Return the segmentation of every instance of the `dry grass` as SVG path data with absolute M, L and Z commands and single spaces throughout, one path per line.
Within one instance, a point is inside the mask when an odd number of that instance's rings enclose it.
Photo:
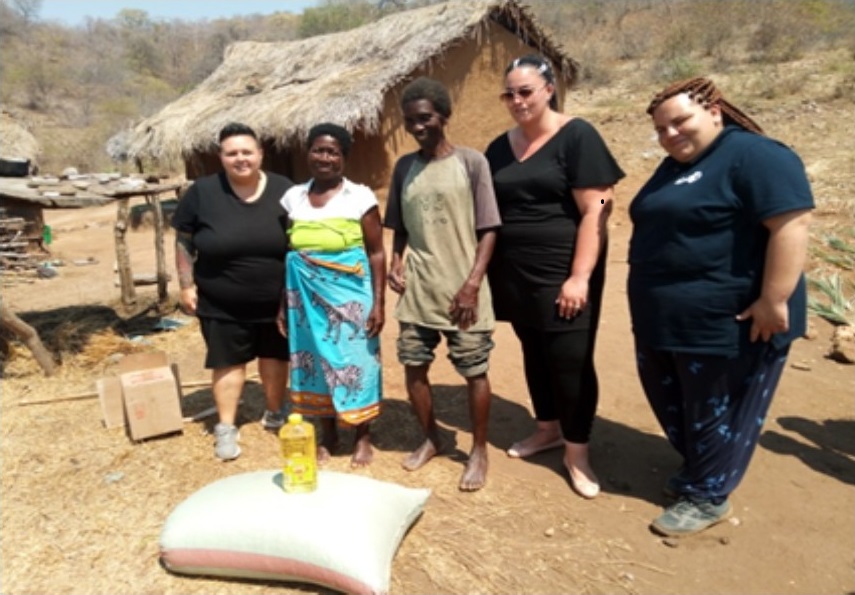
M 71 340 L 58 376 L 44 379 L 25 352 L 8 361 L 2 399 L 3 586 L 6 593 L 88 594 L 93 593 L 192 593 L 222 595 L 237 593 L 306 592 L 296 586 L 174 576 L 159 568 L 158 537 L 164 520 L 174 506 L 196 490 L 220 478 L 240 472 L 279 466 L 277 440 L 257 424 L 263 409 L 263 397 L 258 385 L 251 383 L 246 391 L 240 421 L 244 456 L 225 466 L 211 457 L 210 419 L 186 424 L 184 434 L 132 444 L 121 430 L 104 430 L 101 425 L 97 398 L 24 406 L 23 401 L 91 390 L 94 379 L 110 372 L 119 355 L 140 349 L 111 331 L 91 333 L 86 341 Z M 392 592 L 438 592 L 452 593 L 547 592 L 559 583 L 574 593 L 635 593 L 637 567 L 631 547 L 620 539 L 600 538 L 578 510 L 568 509 L 566 492 L 553 493 L 519 479 L 507 478 L 478 493 L 464 496 L 456 488 L 462 453 L 439 459 L 415 475 L 397 465 L 402 452 L 415 447 L 408 404 L 392 399 L 375 427 L 377 461 L 363 474 L 405 485 L 434 487 L 426 514 L 409 533 L 395 560 Z M 146 349 L 180 353 L 202 348 L 196 324 L 172 332 L 146 336 Z M 181 405 L 187 415 L 211 405 L 209 389 L 188 390 Z M 456 388 L 448 387 L 440 399 L 438 415 L 464 406 Z M 350 472 L 347 457 L 335 457 L 331 469 Z M 642 527 L 645 520 L 627 511 L 627 523 Z M 646 573 L 667 572 L 647 565 Z

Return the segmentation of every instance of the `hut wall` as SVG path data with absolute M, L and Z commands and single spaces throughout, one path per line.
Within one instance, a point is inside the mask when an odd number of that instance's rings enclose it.
M 379 196 L 383 197 L 395 162 L 401 155 L 415 150 L 419 147 L 404 129 L 400 106 L 401 93 L 406 83 L 422 75 L 442 81 L 449 89 L 452 100 L 452 114 L 447 133 L 452 142 L 483 151 L 494 138 L 512 126 L 513 122 L 504 104 L 499 100 L 505 68 L 515 57 L 538 52 L 499 24 L 490 22 L 477 38 L 469 40 L 448 50 L 443 56 L 419 68 L 402 83 L 386 94 L 380 133 L 377 137 L 382 140 L 384 149 L 370 154 L 370 174 L 361 176 L 361 181 L 373 187 Z M 559 81 L 557 92 L 560 106 L 565 94 L 564 83 Z

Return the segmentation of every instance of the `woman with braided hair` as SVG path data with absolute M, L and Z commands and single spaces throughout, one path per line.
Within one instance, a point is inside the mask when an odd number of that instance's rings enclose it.
M 636 347 L 638 374 L 649 402 L 670 443 L 682 457 L 682 467 L 666 481 L 665 494 L 677 499 L 650 526 L 655 532 L 669 536 L 691 535 L 726 519 L 731 513 L 729 497 L 746 472 L 792 341 L 804 334 L 806 323 L 806 293 L 803 272 L 813 198 L 801 159 L 788 147 L 765 136 L 753 120 L 723 98 L 710 79 L 696 78 L 673 84 L 657 94 L 647 109 L 667 156 L 630 204 L 630 216 L 634 226 L 629 248 L 628 296 Z

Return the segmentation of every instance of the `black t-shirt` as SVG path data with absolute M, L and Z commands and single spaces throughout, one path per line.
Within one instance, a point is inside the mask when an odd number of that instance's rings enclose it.
M 793 151 L 775 140 L 734 127 L 727 127 L 702 156 L 689 165 L 667 157 L 631 203 L 629 212 L 634 226 L 629 248 L 628 294 L 634 334 L 641 344 L 656 349 L 734 357 L 748 342 L 751 321 L 739 322 L 734 318 L 760 296 L 769 233 L 762 221 L 787 212 L 813 208 L 813 199 L 802 161 Z M 803 276 L 788 303 L 790 331 L 773 335 L 772 343 L 779 349 L 804 333 L 806 324 L 806 294 Z
M 287 215 L 279 201 L 284 194 L 293 184 L 287 177 L 265 171 L 267 178 L 265 190 L 255 202 L 245 203 L 234 194 L 224 172 L 197 179 L 180 200 L 171 224 L 177 230 L 192 234 L 197 256 L 194 266 L 194 278 L 198 292 L 197 314 L 202 317 L 249 322 L 266 322 L 275 320 L 284 282 L 284 259 L 287 248 Z
M 613 185 L 624 175 L 602 138 L 591 124 L 579 117 L 568 122 L 536 152 L 520 163 L 514 155 L 507 134 L 502 134 L 489 145 L 486 154 L 490 166 L 503 226 L 498 230 L 497 244 L 489 267 L 489 276 L 497 319 L 545 330 L 588 329 L 592 308 L 586 308 L 581 315 L 569 320 L 559 318 L 555 304 L 561 286 L 570 274 L 580 214 L 572 194 L 573 189 Z M 604 279 L 605 251 L 601 252 L 598 264 L 589 283 L 592 304 L 598 300 Z

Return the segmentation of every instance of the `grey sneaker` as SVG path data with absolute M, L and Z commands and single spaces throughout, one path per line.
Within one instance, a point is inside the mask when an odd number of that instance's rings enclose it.
M 285 415 L 281 410 L 277 412 L 269 410 L 265 410 L 261 422 L 264 429 L 274 431 L 278 430 L 285 424 Z
M 651 529 L 655 532 L 665 536 L 676 537 L 694 534 L 713 526 L 727 519 L 732 514 L 732 508 L 728 499 L 717 505 L 709 501 L 696 501 L 684 496 L 675 503 L 667 508 L 651 525 Z
M 239 432 L 236 426 L 230 424 L 218 423 L 214 429 L 214 433 L 216 440 L 215 453 L 218 458 L 224 461 L 234 460 L 240 455 L 241 450 L 237 443 L 239 436 Z

